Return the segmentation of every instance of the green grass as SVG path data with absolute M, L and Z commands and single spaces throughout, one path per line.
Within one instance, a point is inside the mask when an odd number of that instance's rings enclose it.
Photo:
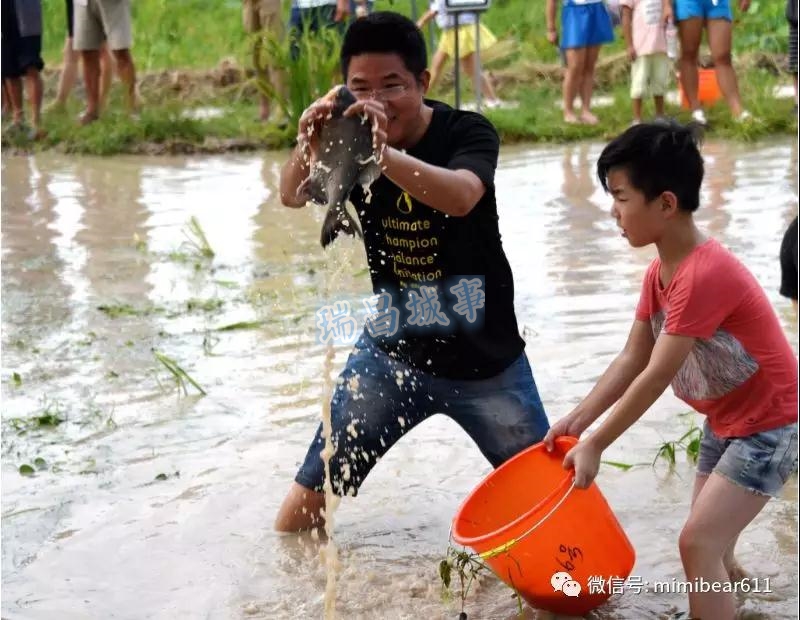
M 138 118 L 131 118 L 122 111 L 120 87 L 115 84 L 108 109 L 99 122 L 83 128 L 76 123 L 81 103 L 73 96 L 66 111 L 46 113 L 43 122 L 48 135 L 40 144 L 31 144 L 24 133 L 4 132 L 3 145 L 25 150 L 55 148 L 65 152 L 104 155 L 128 152 L 145 153 L 217 152 L 232 149 L 278 148 L 291 145 L 298 116 L 309 100 L 324 91 L 336 67 L 336 41 L 321 41 L 311 46 L 295 64 L 288 59 L 286 45 L 273 48 L 281 66 L 288 68 L 289 96 L 282 106 L 288 118 L 288 126 L 279 127 L 258 122 L 255 113 L 258 85 L 254 79 L 227 86 L 175 93 L 165 86 L 143 88 L 144 105 Z M 225 60 L 246 68 L 252 63 L 251 40 L 241 29 L 241 0 L 138 0 L 133 3 L 134 33 L 134 56 L 140 78 L 147 72 L 178 69 L 211 70 Z M 774 100 L 770 93 L 775 84 L 789 84 L 788 76 L 741 62 L 751 52 L 784 53 L 788 44 L 788 27 L 783 14 L 784 3 L 755 0 L 748 14 L 736 15 L 734 43 L 745 105 L 761 121 L 741 126 L 731 121 L 724 105 L 709 111 L 710 131 L 715 137 L 750 140 L 777 133 L 796 133 L 791 100 Z M 596 127 L 563 125 L 557 102 L 560 96 L 558 83 L 529 77 L 501 90 L 501 97 L 521 102 L 518 109 L 487 112 L 505 141 L 568 141 L 586 139 L 606 139 L 627 127 L 631 118 L 626 70 L 596 93 L 614 96 L 614 106 L 595 109 L 602 122 Z M 495 0 L 483 20 L 499 39 L 513 40 L 512 52 L 494 60 L 489 69 L 524 73 L 524 63 L 558 64 L 558 51 L 546 41 L 544 3 L 527 0 Z M 43 55 L 48 66 L 59 66 L 65 30 L 64 6 L 60 0 L 51 0 L 44 3 Z M 411 16 L 412 0 L 376 0 L 377 9 L 392 9 Z M 215 108 L 222 114 L 206 118 L 193 117 L 186 112 L 198 107 Z M 608 58 L 623 47 L 618 28 L 616 41 L 603 49 L 601 58 Z M 452 90 L 446 87 L 432 95 L 453 102 Z M 686 120 L 685 112 L 675 107 L 667 109 L 668 114 Z M 427 0 L 416 0 L 417 17 L 427 8 Z M 462 85 L 463 101 L 471 98 L 468 85 Z M 270 91 L 270 84 L 260 84 L 262 90 Z

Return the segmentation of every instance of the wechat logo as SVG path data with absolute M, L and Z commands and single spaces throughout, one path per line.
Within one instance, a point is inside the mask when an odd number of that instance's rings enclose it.
M 577 581 L 573 580 L 569 573 L 563 572 L 555 572 L 551 578 L 551 584 L 554 590 L 562 592 L 565 596 L 572 597 L 578 597 L 581 591 L 581 586 Z

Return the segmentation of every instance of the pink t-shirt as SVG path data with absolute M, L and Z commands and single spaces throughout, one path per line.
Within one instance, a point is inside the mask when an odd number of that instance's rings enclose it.
M 642 56 L 667 52 L 665 29 L 662 19 L 662 0 L 620 0 L 620 7 L 628 7 L 632 9 L 632 35 L 634 48 L 638 56 Z
M 657 258 L 650 265 L 644 279 L 640 300 L 636 310 L 636 319 L 650 322 L 655 337 L 662 333 L 697 338 L 695 346 L 672 381 L 674 393 L 698 412 L 705 414 L 714 433 L 722 437 L 742 437 L 788 424 L 798 420 L 798 362 L 769 301 L 755 278 L 737 258 L 715 240 L 710 239 L 694 249 L 680 264 L 668 286 L 662 288 L 659 275 L 661 263 Z

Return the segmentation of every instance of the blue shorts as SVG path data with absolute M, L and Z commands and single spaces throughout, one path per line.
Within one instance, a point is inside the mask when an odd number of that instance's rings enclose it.
M 693 18 L 699 18 L 707 20 L 722 19 L 732 22 L 732 12 L 730 7 L 729 0 L 675 0 L 674 5 L 675 19 L 677 22 Z
M 563 6 L 561 16 L 562 33 L 561 38 L 561 49 L 590 47 L 612 42 L 614 40 L 612 23 L 610 14 L 603 1 L 584 5 L 570 5 Z
M 697 470 L 698 475 L 719 474 L 735 484 L 757 494 L 773 496 L 777 496 L 787 480 L 798 467 L 798 426 L 796 422 L 788 425 L 744 437 L 730 438 L 722 438 L 714 434 L 706 420 L 704 425 Z
M 335 450 L 330 462 L 332 487 L 337 495 L 355 495 L 373 466 L 404 434 L 435 413 L 443 413 L 459 424 L 471 437 L 492 466 L 496 467 L 522 450 L 540 441 L 549 429 L 549 424 L 524 352 L 507 368 L 496 377 L 480 380 L 453 380 L 434 376 L 411 367 L 388 356 L 367 336 L 362 336 L 355 346 L 341 375 L 331 402 L 332 437 Z M 321 423 L 294 481 L 305 487 L 317 491 L 323 491 L 324 465 L 320 455 L 324 444 Z

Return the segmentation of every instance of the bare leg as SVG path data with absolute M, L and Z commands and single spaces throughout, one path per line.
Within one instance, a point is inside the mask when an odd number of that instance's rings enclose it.
M 100 62 L 99 64 L 100 52 L 97 50 L 82 50 L 81 55 L 83 66 L 84 81 L 87 100 L 86 105 L 86 109 L 80 120 L 81 124 L 87 124 L 99 119 L 99 84 Z
M 731 581 L 739 581 L 749 576 L 747 572 L 743 569 L 735 557 L 735 547 L 738 540 L 738 533 L 726 549 L 723 558 L 723 564 L 728 575 Z M 693 507 L 696 500 L 701 491 L 708 480 L 710 476 L 702 475 L 696 475 L 691 504 Z
M 716 76 L 720 89 L 725 97 L 731 110 L 732 115 L 737 119 L 743 112 L 735 70 L 732 66 L 731 52 L 732 40 L 732 23 L 723 19 L 708 20 L 707 26 L 709 46 L 712 54 Z
M 680 62 L 680 80 L 690 108 L 692 111 L 700 109 L 698 94 L 698 54 L 702 36 L 703 20 L 699 18 L 692 18 L 678 22 L 681 53 Z
M 742 531 L 765 506 L 770 497 L 756 495 L 732 483 L 721 476 L 712 473 L 704 483 L 696 496 L 688 519 L 679 537 L 679 549 L 687 580 L 692 581 L 701 577 L 708 582 L 726 582 L 730 577 L 722 561 L 728 549 Z M 708 620 L 729 620 L 735 617 L 735 599 L 731 592 L 711 592 L 705 593 L 689 593 L 691 616 Z
M 293 482 L 280 508 L 274 524 L 275 530 L 281 532 L 294 532 L 324 527 L 325 519 L 323 515 L 325 507 L 325 497 L 323 493 L 313 491 L 297 483 Z
M 11 102 L 11 98 L 7 86 L 6 81 L 2 79 L 2 113 L 4 117 L 7 114 L 12 111 Z
M 476 64 L 474 54 L 470 54 L 461 59 L 462 71 L 468 75 L 469 75 L 473 85 L 473 89 L 476 90 L 475 77 Z M 488 101 L 494 102 L 498 100 L 496 93 L 492 85 L 485 72 L 481 71 L 481 91 L 484 98 Z
M 26 73 L 25 80 L 31 114 L 31 118 L 33 129 L 33 139 L 39 139 L 45 135 L 41 127 L 41 111 L 43 95 L 43 81 L 37 68 L 29 68 Z
M 13 117 L 13 125 L 22 125 L 24 122 L 23 95 L 22 88 L 22 79 L 17 77 L 15 78 L 6 78 L 4 82 L 10 101 Z
M 73 50 L 73 39 L 67 36 L 62 55 L 63 59 L 62 61 L 63 65 L 58 84 L 56 98 L 50 109 L 59 109 L 65 106 L 70 93 L 73 88 L 77 78 L 80 53 Z
M 587 48 L 575 48 L 566 50 L 567 68 L 566 66 L 562 88 L 562 95 L 564 111 L 564 121 L 567 123 L 577 123 L 578 119 L 574 110 L 574 101 L 582 82 Z
M 580 92 L 582 104 L 581 119 L 583 122 L 591 125 L 597 124 L 598 120 L 596 116 L 591 112 L 591 98 L 594 86 L 594 72 L 600 50 L 600 46 L 587 47 L 581 82 Z
M 113 50 L 112 53 L 116 62 L 118 74 L 125 87 L 126 105 L 129 113 L 135 112 L 137 108 L 136 93 L 136 80 L 135 69 L 132 57 L 128 49 Z
M 113 61 L 111 53 L 108 48 L 108 44 L 104 42 L 101 46 L 100 51 L 100 80 L 99 95 L 100 109 L 104 108 L 107 102 L 113 75 Z
M 642 98 L 634 98 L 632 101 L 633 112 L 634 122 L 639 123 L 642 121 Z
M 260 65 L 261 54 L 263 46 L 261 36 L 258 36 L 253 45 L 253 64 L 256 69 L 258 79 L 266 81 L 268 78 L 266 72 L 261 72 L 257 70 Z M 270 115 L 270 99 L 264 94 L 259 91 L 259 117 L 261 121 L 267 121 Z
M 434 85 L 440 76 L 445 63 L 447 62 L 448 58 L 447 54 L 438 50 L 437 49 L 431 61 L 431 76 L 429 89 L 433 90 Z
M 654 96 L 654 100 L 656 112 L 656 116 L 663 117 L 665 113 L 664 100 L 664 96 Z

